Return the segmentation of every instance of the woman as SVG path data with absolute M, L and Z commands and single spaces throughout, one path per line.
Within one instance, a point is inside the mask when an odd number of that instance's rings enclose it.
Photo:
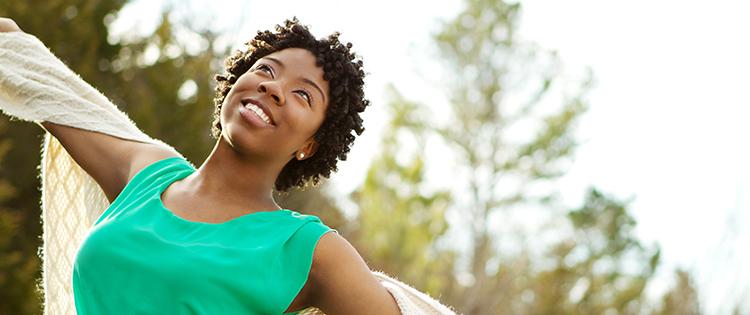
M 280 208 L 272 198 L 272 189 L 286 190 L 312 183 L 336 170 L 336 162 L 345 158 L 355 137 L 351 132 L 363 133 L 362 121 L 359 115 L 369 103 L 364 97 L 362 64 L 350 50 L 351 44 L 340 44 L 337 33 L 320 40 L 314 38 L 295 18 L 277 26 L 276 31 L 259 32 L 245 52 L 239 51 L 226 60 L 227 76 L 216 75 L 218 81 L 213 133 L 217 140 L 212 152 L 197 170 L 177 152 L 166 146 L 137 142 L 45 121 L 43 127 L 60 141 L 73 158 L 101 187 L 111 205 L 98 219 L 76 256 L 73 279 L 76 307 L 79 314 L 129 313 L 254 314 L 294 312 L 313 306 L 328 314 L 399 314 L 399 308 L 391 295 L 373 276 L 366 264 L 350 243 L 315 217 Z M 21 31 L 10 19 L 0 19 L 0 32 Z

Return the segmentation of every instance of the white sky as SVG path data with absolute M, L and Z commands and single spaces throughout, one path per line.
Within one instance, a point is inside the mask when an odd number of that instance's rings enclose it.
M 750 43 L 748 39 L 750 4 L 738 1 L 635 1 L 623 2 L 601 1 L 525 1 L 524 32 L 526 37 L 558 50 L 568 66 L 591 65 L 600 83 L 590 95 L 591 110 L 581 125 L 581 137 L 589 142 L 579 149 L 577 162 L 562 185 L 573 196 L 581 196 L 576 191 L 588 183 L 618 195 L 636 197 L 630 208 L 638 222 L 638 233 L 641 239 L 659 241 L 667 264 L 678 264 L 696 271 L 706 292 L 707 310 L 717 313 L 728 312 L 721 308 L 722 295 L 736 294 L 727 282 L 748 283 L 750 274 L 746 266 L 750 261 L 750 235 L 741 230 L 747 229 L 750 191 L 750 148 L 746 139 L 750 132 L 750 96 L 745 88 L 750 67 Z M 735 213 L 734 223 L 739 231 L 735 244 L 745 246 L 733 248 L 732 261 L 721 263 L 717 246 L 727 227 L 729 213 Z
M 585 143 L 578 149 L 574 165 L 559 184 L 564 198 L 571 206 L 580 205 L 586 188 L 593 185 L 621 199 L 634 198 L 629 208 L 638 222 L 637 234 L 646 243 L 659 242 L 667 270 L 681 265 L 695 272 L 703 289 L 704 307 L 710 314 L 726 314 L 721 304 L 737 293 L 737 283 L 750 282 L 750 271 L 742 265 L 750 263 L 750 234 L 744 231 L 750 224 L 750 165 L 750 148 L 746 139 L 750 131 L 750 95 L 746 86 L 750 72 L 749 3 L 740 1 L 657 1 L 531 0 L 522 2 L 523 10 L 521 36 L 560 53 L 566 68 L 573 72 L 590 65 L 598 82 L 588 97 L 590 109 L 579 125 L 579 139 Z M 339 164 L 341 170 L 331 178 L 339 193 L 346 194 L 361 183 L 372 156 L 376 156 L 380 133 L 386 118 L 383 93 L 385 84 L 392 82 L 407 96 L 428 103 L 443 103 L 438 89 L 427 84 L 414 65 L 429 57 L 430 32 L 436 30 L 438 20 L 449 18 L 461 10 L 460 1 L 313 1 L 225 1 L 222 9 L 206 1 L 193 1 L 192 6 L 217 13 L 204 19 L 216 28 L 236 28 L 229 40 L 236 48 L 260 29 L 267 29 L 295 14 L 319 36 L 338 30 L 342 32 L 342 39 L 354 42 L 354 49 L 363 56 L 368 73 L 367 92 L 374 105 L 366 113 L 366 131 L 354 146 L 348 160 Z M 134 25 L 145 28 L 158 17 L 158 2 L 137 1 L 127 7 L 115 28 L 126 29 Z M 727 234 L 728 223 L 734 224 L 732 239 L 737 246 L 721 249 L 716 245 Z

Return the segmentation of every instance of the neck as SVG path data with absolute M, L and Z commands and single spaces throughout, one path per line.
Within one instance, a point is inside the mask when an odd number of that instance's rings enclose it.
M 274 201 L 272 193 L 276 178 L 284 165 L 277 165 L 269 161 L 267 157 L 241 155 L 230 146 L 224 139 L 220 138 L 209 155 L 200 167 L 192 174 L 185 179 L 185 183 L 191 192 L 209 198 L 218 198 L 215 200 L 224 200 L 228 203 L 259 210 L 276 210 L 280 208 Z

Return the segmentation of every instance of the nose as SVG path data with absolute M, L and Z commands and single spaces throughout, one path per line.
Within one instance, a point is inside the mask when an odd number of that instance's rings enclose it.
M 280 86 L 277 82 L 273 81 L 263 81 L 258 86 L 258 92 L 262 93 L 267 94 L 273 99 L 276 104 L 280 105 L 284 103 L 284 97 Z

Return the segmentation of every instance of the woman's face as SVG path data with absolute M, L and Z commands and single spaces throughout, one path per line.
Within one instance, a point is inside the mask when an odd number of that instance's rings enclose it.
M 315 66 L 315 56 L 303 48 L 288 48 L 270 54 L 258 60 L 247 72 L 240 76 L 228 93 L 222 105 L 220 119 L 222 127 L 222 137 L 241 155 L 251 155 L 273 160 L 283 159 L 283 165 L 299 152 L 305 152 L 305 160 L 314 152 L 317 145 L 312 137 L 323 122 L 328 104 L 329 86 L 327 81 L 323 79 L 323 68 Z M 255 114 L 259 110 L 263 110 L 261 115 Z

